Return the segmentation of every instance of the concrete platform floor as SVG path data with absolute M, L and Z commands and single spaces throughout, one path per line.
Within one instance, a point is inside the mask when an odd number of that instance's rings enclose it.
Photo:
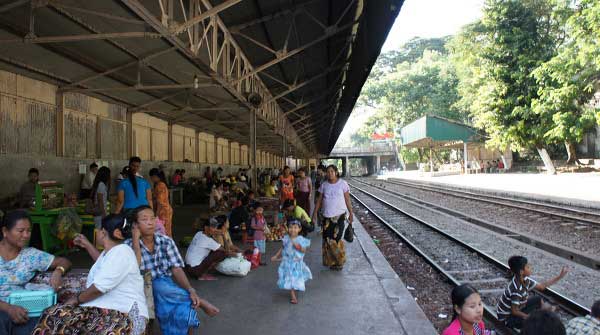
M 313 280 L 307 282 L 307 292 L 299 293 L 297 306 L 290 304 L 289 292 L 278 289 L 276 284 L 278 263 L 272 263 L 269 258 L 276 253 L 281 242 L 267 242 L 268 264 L 250 272 L 247 276 L 242 278 L 217 275 L 217 281 L 200 281 L 190 278 L 191 283 L 201 297 L 208 300 L 220 309 L 220 314 L 212 318 L 200 312 L 201 326 L 195 334 L 224 335 L 242 334 L 247 335 L 301 334 L 308 335 L 371 335 L 406 334 L 433 335 L 437 333 L 403 283 L 380 252 L 362 226 L 357 221 L 354 226 L 356 236 L 353 243 L 347 243 L 347 264 L 341 272 L 332 271 L 322 265 L 321 252 L 321 236 L 315 232 L 310 235 L 312 243 L 305 260 L 313 275 Z M 177 244 L 182 237 L 193 235 L 193 220 L 206 210 L 206 205 L 174 207 L 174 233 Z M 86 252 L 80 251 L 67 255 L 74 267 L 89 269 L 93 263 Z M 154 321 L 153 334 L 161 334 L 158 323 Z M 181 255 L 185 257 L 186 248 L 180 248 Z
M 377 178 L 396 178 L 435 183 L 470 189 L 479 189 L 500 194 L 509 193 L 525 198 L 543 201 L 547 201 L 600 209 L 600 195 L 597 191 L 600 187 L 600 173 L 593 172 L 587 173 L 564 173 L 556 175 L 525 173 L 481 174 L 457 175 L 431 177 L 426 173 L 420 173 L 416 171 L 400 171 L 388 173 Z
M 323 267 L 321 261 L 321 237 L 316 233 L 311 234 L 312 245 L 305 259 L 313 274 L 313 280 L 308 282 L 306 292 L 299 294 L 299 305 L 290 305 L 288 291 L 280 290 L 276 287 L 278 263 L 268 261 L 268 265 L 251 271 L 247 277 L 239 278 L 219 275 L 217 281 L 204 281 L 190 280 L 200 295 L 220 308 L 221 313 L 212 319 L 201 313 L 200 334 L 255 334 L 259 335 L 284 334 L 328 335 L 339 334 L 351 335 L 366 334 L 437 334 L 434 329 L 403 284 L 388 264 L 361 225 L 355 224 L 357 237 L 353 243 L 347 245 L 348 261 L 343 271 L 335 272 Z M 200 214 L 200 207 L 176 207 L 174 225 L 176 241 L 186 235 L 192 235 L 192 220 Z M 281 242 L 267 242 L 267 252 L 270 258 L 278 249 Z M 160 333 L 155 325 L 155 334 Z

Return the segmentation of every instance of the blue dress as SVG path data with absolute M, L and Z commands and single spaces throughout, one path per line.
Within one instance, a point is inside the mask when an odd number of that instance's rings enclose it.
M 293 247 L 293 243 L 288 234 L 283 238 L 282 257 L 282 262 L 278 269 L 279 278 L 277 284 L 280 289 L 291 290 L 305 291 L 305 281 L 312 279 L 312 274 L 310 270 L 303 260 L 304 254 Z M 293 241 L 299 244 L 304 248 L 310 247 L 310 240 L 301 236 L 297 236 Z

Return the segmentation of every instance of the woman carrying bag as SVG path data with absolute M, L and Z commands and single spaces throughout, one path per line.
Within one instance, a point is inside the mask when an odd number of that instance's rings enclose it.
M 346 260 L 345 253 L 345 246 L 342 238 L 344 235 L 345 222 L 347 219 L 349 228 L 353 221 L 353 215 L 348 185 L 343 179 L 339 178 L 339 173 L 337 167 L 333 165 L 328 165 L 326 179 L 319 188 L 319 195 L 315 209 L 313 213 L 313 222 L 315 222 L 317 214 L 322 208 L 323 222 L 323 264 L 333 270 L 342 270 Z

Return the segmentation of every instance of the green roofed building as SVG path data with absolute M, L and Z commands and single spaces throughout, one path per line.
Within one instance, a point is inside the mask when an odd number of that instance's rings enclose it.
M 408 148 L 461 148 L 465 143 L 482 142 L 482 136 L 473 128 L 460 122 L 432 115 L 427 115 L 409 124 L 401 129 L 401 141 L 402 145 Z
M 484 136 L 474 128 L 460 122 L 433 115 L 427 115 L 403 127 L 400 132 L 400 138 L 402 146 L 406 148 L 410 148 L 429 149 L 429 167 L 423 167 L 434 175 L 444 175 L 464 172 L 466 167 L 466 171 L 473 172 L 481 171 L 484 163 L 495 160 L 501 159 L 506 167 L 510 167 L 512 163 L 512 155 L 510 150 L 501 151 L 485 148 L 484 142 Z M 452 167 L 451 164 L 442 164 L 441 168 L 446 169 L 446 171 L 439 171 L 434 173 L 434 163 L 435 151 L 442 149 L 462 149 L 462 161 L 459 167 Z

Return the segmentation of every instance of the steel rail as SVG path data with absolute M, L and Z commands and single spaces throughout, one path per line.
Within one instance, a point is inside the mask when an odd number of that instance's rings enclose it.
M 351 196 L 374 216 L 385 226 L 395 234 L 414 251 L 417 255 L 423 259 L 439 273 L 443 276 L 454 286 L 458 286 L 462 284 L 451 274 L 444 269 L 415 244 L 401 233 L 386 220 L 360 199 L 356 195 L 351 192 Z M 484 304 L 484 312 L 486 317 L 498 327 L 503 327 L 502 323 L 498 320 L 496 315 L 491 306 Z M 414 219 L 411 215 L 410 217 Z
M 600 225 L 600 214 L 562 206 L 533 201 L 499 196 L 452 189 L 452 190 L 445 189 L 441 187 L 408 182 L 395 179 L 387 179 L 388 183 L 425 190 L 437 192 L 463 198 L 484 202 L 510 207 L 531 211 L 547 215 L 588 223 L 595 225 Z M 598 218 L 598 220 L 589 219 L 587 218 L 547 211 L 516 204 L 515 203 L 525 204 L 535 206 L 579 214 L 593 216 Z
M 426 227 L 474 253 L 498 268 L 507 272 L 510 270 L 507 265 L 488 254 L 451 235 L 429 223 L 399 208 L 385 200 L 355 185 L 350 185 L 354 188 L 380 202 L 400 213 L 412 219 L 422 225 Z M 546 298 L 557 303 L 568 313 L 577 316 L 589 315 L 590 311 L 589 309 L 573 300 L 551 289 L 548 288 L 542 292 L 536 290 L 537 293 Z M 352 195 L 355 199 L 357 198 L 353 193 Z M 448 278 L 452 278 L 451 274 Z M 445 273 L 445 276 L 450 274 Z
M 378 188 L 382 191 L 384 191 L 397 197 L 413 203 L 418 206 L 426 206 L 430 208 L 434 208 L 440 211 L 451 215 L 457 218 L 496 232 L 524 243 L 531 245 L 560 257 L 595 270 L 600 270 L 600 259 L 592 255 L 583 253 L 575 249 L 555 244 L 538 238 L 529 234 L 520 233 L 510 229 L 485 221 L 482 219 L 470 216 L 462 212 L 437 204 L 394 191 L 381 188 L 368 182 L 358 179 L 352 179 L 359 183 Z

